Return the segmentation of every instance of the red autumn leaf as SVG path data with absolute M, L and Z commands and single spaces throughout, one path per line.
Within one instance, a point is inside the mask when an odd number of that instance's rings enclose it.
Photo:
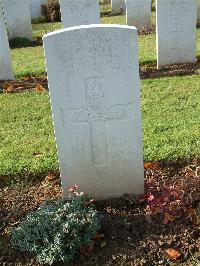
M 153 201 L 155 198 L 153 194 L 150 194 L 148 197 L 147 201 L 148 199 L 148 203 L 149 202 Z

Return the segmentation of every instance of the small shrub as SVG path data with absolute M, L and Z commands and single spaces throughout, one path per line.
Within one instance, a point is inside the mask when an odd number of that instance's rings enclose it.
M 154 11 L 156 10 L 156 5 L 155 0 L 151 0 L 151 10 Z
M 11 240 L 13 244 L 17 249 L 35 254 L 39 262 L 51 264 L 55 262 L 67 262 L 73 260 L 74 258 L 79 252 L 81 248 L 90 244 L 93 238 L 100 228 L 100 221 L 96 210 L 89 197 L 82 193 L 78 193 L 76 189 L 74 189 L 71 196 L 66 199 L 60 199 L 56 201 L 47 201 L 40 206 L 37 211 L 29 213 L 26 218 L 22 220 L 18 227 L 13 230 Z
M 48 0 L 46 4 L 44 4 L 41 6 L 42 10 L 42 14 L 44 18 L 45 21 L 48 22 L 59 22 L 61 21 L 61 17 L 59 1 L 57 0 Z

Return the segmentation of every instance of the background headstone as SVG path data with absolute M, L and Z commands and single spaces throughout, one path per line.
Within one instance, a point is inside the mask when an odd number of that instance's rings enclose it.
M 48 1 L 46 0 L 29 0 L 30 14 L 31 18 L 40 18 L 42 16 L 41 5 L 46 3 Z
M 196 50 L 195 46 L 196 40 L 195 41 L 196 29 L 196 18 L 197 10 L 196 12 L 197 4 L 196 0 L 156 0 L 156 15 L 157 19 L 156 23 L 157 53 L 157 63 L 158 67 L 165 65 L 168 65 L 176 63 L 191 63 L 196 61 Z
M 7 33 L 6 28 L 2 5 L 1 0 L 0 2 L 0 80 L 7 80 L 14 79 L 12 68 L 10 52 Z
M 12 39 L 16 37 L 20 37 L 22 38 L 24 37 L 30 40 L 32 40 L 32 28 L 30 15 L 29 6 L 29 1 L 25 0 L 2 0 L 5 16 L 7 28 L 9 32 L 9 38 Z
M 114 12 L 118 12 L 122 10 L 125 11 L 126 9 L 125 0 L 111 0 L 112 11 Z
M 198 0 L 197 5 L 198 3 L 197 12 L 197 19 L 200 20 L 200 0 Z
M 143 29 L 141 28 L 145 28 L 147 29 L 151 27 L 151 0 L 126 0 L 126 21 L 127 25 L 134 26 L 139 30 Z
M 64 0 L 60 0 L 60 6 L 62 22 L 64 28 L 69 27 L 75 26 L 92 24 L 96 24 L 100 23 L 100 21 L 99 0 L 67 0 L 69 1 Z
M 43 39 L 44 44 L 51 101 L 59 161 L 63 189 L 66 194 L 69 188 L 74 184 L 80 185 L 80 190 L 90 194 L 99 199 L 121 196 L 125 193 L 142 193 L 144 188 L 143 171 L 141 125 L 140 102 L 140 88 L 137 39 L 137 31 L 135 27 L 106 25 L 90 25 L 66 29 L 45 35 Z

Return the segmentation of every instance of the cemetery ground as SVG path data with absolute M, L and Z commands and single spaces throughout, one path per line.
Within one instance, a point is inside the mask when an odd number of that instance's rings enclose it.
M 143 137 L 145 184 L 146 198 L 137 198 L 127 194 L 122 199 L 110 200 L 96 203 L 97 209 L 102 215 L 102 229 L 94 240 L 94 244 L 82 250 L 81 255 L 72 265 L 195 265 L 200 265 L 199 243 L 200 231 L 198 220 L 200 181 L 200 133 L 199 126 L 200 100 L 199 87 L 200 81 L 199 70 L 199 61 L 195 64 L 187 64 L 179 66 L 165 67 L 157 72 L 156 68 L 155 34 L 139 35 L 139 53 L 140 63 Z M 43 200 L 48 198 L 55 199 L 62 196 L 53 130 L 48 90 L 46 88 L 47 82 L 45 74 L 45 65 L 41 37 L 46 31 L 62 26 L 58 24 L 43 24 L 33 25 L 33 34 L 38 41 L 23 47 L 12 49 L 15 74 L 21 82 L 16 83 L 14 87 L 10 84 L 4 88 L 8 93 L 0 93 L 0 106 L 1 114 L 0 119 L 1 129 L 0 175 L 1 233 L 0 242 L 0 265 L 39 265 L 32 255 L 25 253 L 21 253 L 12 248 L 10 241 L 11 229 L 31 210 L 35 210 Z M 157 213 L 148 211 L 147 206 L 152 195 L 161 204 L 165 185 L 169 194 L 172 184 L 175 192 L 183 190 L 189 198 L 189 205 L 183 205 L 184 209 L 175 215 L 160 211 Z M 115 23 L 125 23 L 124 15 L 108 18 L 102 18 L 105 23 L 108 19 Z M 200 30 L 197 29 L 197 58 L 200 58 Z M 179 195 L 174 198 L 168 195 L 169 204 L 181 199 Z M 3 92 L 3 83 L 1 83 L 1 91 Z M 23 92 L 15 94 L 14 90 Z M 37 81 L 41 86 L 36 86 Z

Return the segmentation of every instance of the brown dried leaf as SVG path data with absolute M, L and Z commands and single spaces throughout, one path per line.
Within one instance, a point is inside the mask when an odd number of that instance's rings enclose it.
M 14 90 L 14 85 L 12 83 L 6 82 L 3 84 L 3 92 L 6 93 L 12 93 Z
M 52 181 L 56 179 L 56 177 L 53 173 L 49 173 L 46 177 L 45 179 L 48 181 Z
M 35 88 L 35 91 L 38 92 L 44 92 L 45 90 L 45 89 L 41 84 L 37 84 Z
M 173 260 L 177 260 L 181 255 L 180 252 L 172 248 L 168 248 L 170 249 L 166 249 L 165 251 L 169 258 Z
M 188 217 L 192 223 L 196 225 L 200 225 L 200 216 L 198 214 L 198 210 L 195 209 L 191 207 L 189 207 L 185 209 L 185 212 Z
M 39 152 L 34 152 L 33 151 L 32 156 L 37 158 L 42 156 L 44 154 Z
M 144 163 L 144 169 L 148 170 L 146 169 L 151 170 L 159 170 L 160 169 L 160 165 L 159 162 L 154 163 L 148 162 L 146 163 Z
M 30 78 L 31 77 L 25 76 L 22 78 L 24 81 L 28 81 Z

